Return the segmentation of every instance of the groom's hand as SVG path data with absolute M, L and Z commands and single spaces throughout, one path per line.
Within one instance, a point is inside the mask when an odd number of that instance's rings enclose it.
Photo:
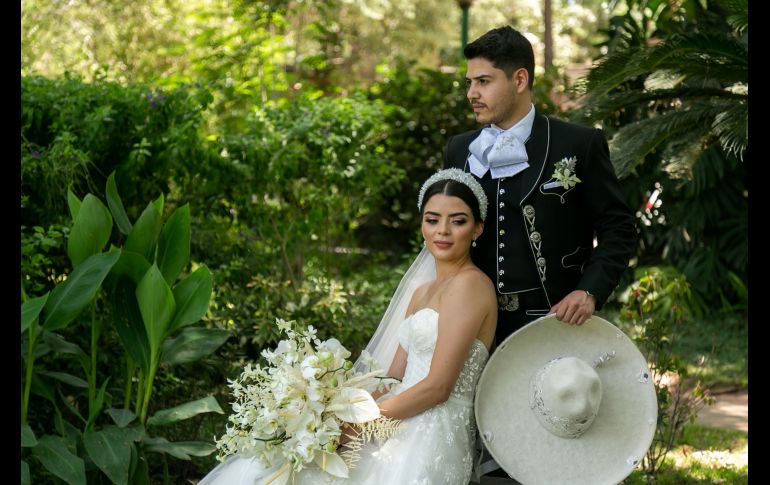
M 549 313 L 556 313 L 556 318 L 560 321 L 568 324 L 581 325 L 594 313 L 596 301 L 595 297 L 582 290 L 575 290 L 570 293 L 550 309 Z

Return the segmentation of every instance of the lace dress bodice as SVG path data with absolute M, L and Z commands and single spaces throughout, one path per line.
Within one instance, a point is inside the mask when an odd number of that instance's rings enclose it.
M 394 389 L 392 393 L 397 394 L 417 383 L 428 375 L 438 335 L 438 312 L 431 308 L 425 308 L 416 312 L 404 320 L 398 332 L 399 343 L 408 354 L 405 374 L 400 385 Z M 476 385 L 489 355 L 487 348 L 480 340 L 474 339 L 468 356 L 451 394 L 451 398 L 472 404 Z

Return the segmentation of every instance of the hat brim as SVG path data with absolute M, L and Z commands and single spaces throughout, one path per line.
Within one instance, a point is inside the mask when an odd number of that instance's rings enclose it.
M 594 315 L 580 326 L 562 323 L 552 314 L 532 322 L 510 335 L 491 355 L 478 382 L 474 409 L 479 432 L 488 451 L 504 471 L 525 485 L 570 483 L 591 485 L 616 484 L 629 475 L 641 460 L 651 444 L 657 424 L 657 404 L 655 391 L 646 360 L 630 338 L 612 324 Z M 588 430 L 578 438 L 571 439 L 558 437 L 543 428 L 531 409 L 529 402 L 531 377 L 549 361 L 558 357 L 578 357 L 589 363 L 614 350 L 616 356 L 596 369 L 602 381 L 602 398 L 596 418 Z

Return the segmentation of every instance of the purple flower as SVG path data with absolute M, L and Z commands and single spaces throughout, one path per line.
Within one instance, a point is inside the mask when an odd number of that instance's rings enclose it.
M 32 157 L 38 159 L 40 159 L 41 155 L 39 151 L 36 150 L 32 152 Z

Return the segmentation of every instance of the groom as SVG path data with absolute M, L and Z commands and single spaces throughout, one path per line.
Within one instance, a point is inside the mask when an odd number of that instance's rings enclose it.
M 543 116 L 532 105 L 532 88 L 534 77 L 534 57 L 531 44 L 521 33 L 507 26 L 491 30 L 465 47 L 467 94 L 477 120 L 484 128 L 450 137 L 445 150 L 444 168 L 455 167 L 468 171 L 478 178 L 489 200 L 489 212 L 485 231 L 475 242 L 471 255 L 474 262 L 496 285 L 498 301 L 497 345 L 519 328 L 543 315 L 554 313 L 559 321 L 580 326 L 607 300 L 636 249 L 637 235 L 634 218 L 625 201 L 609 157 L 608 145 L 602 131 Z M 480 464 L 478 475 L 508 476 L 491 460 Z
M 491 204 L 486 230 L 477 240 L 472 252 L 473 262 L 491 278 L 497 288 L 499 309 L 496 343 L 500 344 L 510 334 L 538 317 L 555 312 L 558 320 L 579 326 L 602 306 L 617 284 L 637 246 L 637 235 L 634 218 L 626 203 L 610 160 L 607 142 L 601 131 L 551 118 L 537 112 L 532 102 L 532 88 L 534 76 L 534 57 L 531 44 L 521 33 L 507 26 L 489 31 L 465 47 L 467 94 L 477 120 L 484 128 L 450 137 L 445 149 L 444 168 L 455 167 L 468 171 L 479 179 Z

